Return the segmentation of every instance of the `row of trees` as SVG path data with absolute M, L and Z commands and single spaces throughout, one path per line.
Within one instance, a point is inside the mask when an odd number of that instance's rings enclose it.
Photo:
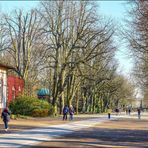
M 114 44 L 113 39 L 115 32 L 115 28 L 112 20 L 103 18 L 102 16 L 96 13 L 98 9 L 95 2 L 85 1 L 44 1 L 40 3 L 40 7 L 25 13 L 22 10 L 16 11 L 12 14 L 2 14 L 0 26 L 0 42 L 1 48 L 0 48 L 4 55 L 4 56 L 0 58 L 7 62 L 8 58 L 18 75 L 25 81 L 25 89 L 27 95 L 33 95 L 34 89 L 36 87 L 48 87 L 52 92 L 51 99 L 55 115 L 58 109 L 61 114 L 64 104 L 72 104 L 76 107 L 76 111 L 85 112 L 104 112 L 109 107 L 115 108 L 116 107 L 126 106 L 126 99 L 132 96 L 133 92 L 133 86 L 123 77 L 116 73 L 117 63 L 114 58 L 115 53 L 117 49 Z
M 147 98 L 148 91 L 147 86 L 148 88 L 148 1 L 144 0 L 134 0 L 136 1 L 129 2 L 130 9 L 129 14 L 130 17 L 129 18 L 127 21 L 128 27 L 130 29 L 125 29 L 124 35 L 126 38 L 128 42 L 129 48 L 131 52 L 132 58 L 134 58 L 135 63 L 134 74 L 137 84 L 142 91 L 145 95 L 145 100 L 147 103 L 148 106 L 148 96 Z

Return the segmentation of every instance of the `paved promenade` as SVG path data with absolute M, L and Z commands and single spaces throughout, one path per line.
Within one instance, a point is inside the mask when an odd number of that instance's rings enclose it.
M 50 140 L 50 139 L 74 132 L 78 130 L 80 130 L 84 128 L 88 128 L 95 125 L 99 123 L 101 123 L 107 120 L 109 120 L 105 117 L 99 117 L 101 118 L 90 119 L 79 121 L 74 121 L 66 123 L 67 124 L 54 125 L 41 128 L 30 129 L 29 131 L 24 131 L 17 133 L 12 134 L 12 133 L 5 134 L 0 136 L 0 147 L 27 147 L 38 144 L 38 143 Z
M 143 115 L 142 120 L 138 120 L 136 115 L 132 114 L 134 115 L 129 116 L 121 115 L 117 116 L 113 115 L 110 122 L 105 115 L 99 116 L 98 115 L 94 115 L 95 118 L 85 120 L 68 122 L 63 124 L 46 126 L 30 129 L 21 132 L 15 133 L 0 134 L 0 147 L 27 147 L 25 148 L 32 147 L 43 147 L 41 146 L 48 147 L 74 147 L 74 145 L 70 145 L 70 143 L 66 142 L 69 145 L 65 145 L 65 141 L 62 142 L 64 143 L 58 143 L 57 140 L 61 139 L 62 140 L 64 136 L 68 140 L 69 137 L 77 139 L 77 138 L 86 137 L 85 142 L 89 142 L 88 138 L 91 137 L 90 134 L 92 132 L 87 132 L 92 128 L 96 130 L 92 131 L 94 132 L 96 137 L 99 136 L 99 133 L 106 133 L 107 130 L 103 128 L 101 126 L 107 124 L 111 122 L 112 123 L 116 124 L 116 123 L 121 125 L 122 122 L 123 125 L 126 123 L 121 121 L 126 118 L 127 122 L 131 118 L 133 123 L 138 123 L 133 125 L 141 124 L 140 121 L 148 121 L 147 118 L 147 114 Z M 104 145 L 106 143 L 108 138 L 110 138 L 116 134 L 113 130 L 112 131 L 111 135 L 107 135 L 110 137 L 106 137 L 106 138 Z M 101 128 L 104 131 L 98 131 L 98 128 L 93 128 L 98 126 L 99 124 Z M 117 125 L 115 125 L 112 125 L 107 127 L 113 129 L 115 127 L 112 127 Z M 103 145 L 101 146 L 98 145 L 94 147 L 103 147 Z M 116 140 L 118 137 L 123 138 L 121 136 L 116 136 Z M 79 146 L 84 148 L 84 145 Z M 118 120 L 120 120 L 121 122 L 119 124 Z M 56 141 L 57 142 L 52 143 L 52 141 Z M 142 145 L 146 147 L 145 143 Z M 90 145 L 90 147 L 92 147 L 95 145 Z M 78 147 L 77 143 L 74 144 Z M 124 144 L 120 144 L 121 147 Z M 85 147 L 89 146 L 89 145 L 85 145 Z M 115 148 L 115 145 L 111 145 Z M 99 138 L 101 139 L 101 137 L 98 137 Z M 122 132 L 121 135 L 123 134 Z M 146 134 L 145 132 L 144 135 Z
M 133 114 L 130 116 L 124 116 L 124 115 L 116 117 L 116 120 L 105 121 L 102 123 L 94 125 L 94 126 L 77 131 L 58 138 L 55 138 L 49 141 L 45 142 L 43 142 L 35 146 L 32 146 L 32 148 L 51 148 L 55 147 L 62 148 L 148 148 L 148 118 L 147 114 L 143 114 L 141 120 L 137 118 L 137 114 Z

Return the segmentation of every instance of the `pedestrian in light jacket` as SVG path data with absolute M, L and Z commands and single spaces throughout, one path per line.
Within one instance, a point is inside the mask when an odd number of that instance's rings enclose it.
M 71 105 L 70 104 L 69 110 L 70 118 L 68 119 L 73 120 L 74 110 L 73 106 Z

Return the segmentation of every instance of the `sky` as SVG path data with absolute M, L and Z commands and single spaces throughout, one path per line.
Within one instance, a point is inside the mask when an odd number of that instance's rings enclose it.
M 0 8 L 2 12 L 8 12 L 8 13 L 12 11 L 12 10 L 16 8 L 16 9 L 19 8 L 20 9 L 21 8 L 26 10 L 30 10 L 29 9 L 34 7 L 37 6 L 37 5 L 39 2 L 35 0 L 33 1 L 26 0 L 26 1 L 21 0 L 19 1 L 0 1 Z
M 122 25 L 124 26 L 125 25 L 124 20 L 126 16 L 126 1 L 121 1 L 122 0 L 118 1 L 98 1 L 100 8 L 99 12 L 107 17 L 111 17 L 119 27 Z M 129 56 L 128 54 L 129 52 L 126 46 L 123 42 L 121 38 L 117 36 L 116 41 L 119 46 L 118 50 L 115 57 L 118 59 L 120 65 L 118 71 L 122 72 L 121 73 L 129 78 L 130 78 L 133 65 L 133 61 Z
M 105 0 L 107 1 L 97 1 L 99 5 L 99 12 L 107 17 L 112 17 L 115 21 L 116 24 L 121 25 L 119 24 L 124 24 L 123 21 L 123 20 L 125 16 L 125 4 L 124 6 L 125 1 L 109 1 Z M 121 39 L 119 38 L 118 37 L 116 42 L 121 46 L 118 48 L 118 52 L 117 52 L 115 57 L 119 62 L 119 66 L 118 71 L 122 73 L 124 75 L 128 77 L 130 77 L 132 66 L 133 66 L 132 61 L 127 55 L 128 51 L 126 47 L 121 44 L 121 45 L 118 43 L 121 43 Z M 25 11 L 29 10 L 29 9 L 37 6 L 39 2 L 37 1 L 32 1 L 26 0 L 28 1 L 0 1 L 0 10 L 3 12 L 10 12 L 14 9 L 21 8 L 25 10 Z

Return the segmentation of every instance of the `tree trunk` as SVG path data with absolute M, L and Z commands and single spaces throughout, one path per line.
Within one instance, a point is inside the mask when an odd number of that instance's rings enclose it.
M 76 98 L 76 114 L 78 114 L 79 102 L 78 95 Z
M 84 114 L 86 110 L 85 105 L 86 107 L 86 96 L 83 96 L 83 102 L 82 111 Z
M 57 105 L 56 102 L 53 106 L 53 116 L 57 116 Z

